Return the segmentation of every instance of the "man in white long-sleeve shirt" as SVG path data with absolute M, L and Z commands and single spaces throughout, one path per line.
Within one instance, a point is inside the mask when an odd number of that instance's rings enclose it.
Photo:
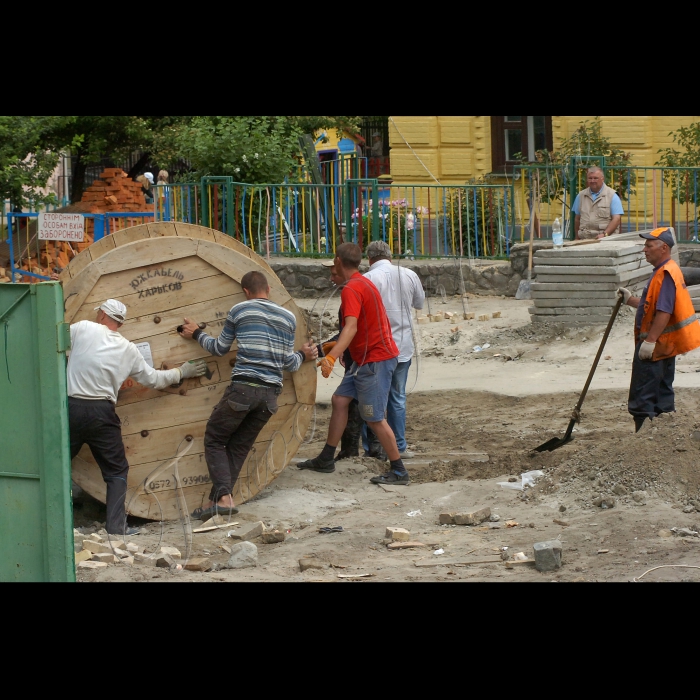
M 372 241 L 367 248 L 367 256 L 371 267 L 364 277 L 372 281 L 379 291 L 386 310 L 394 341 L 399 349 L 398 364 L 392 375 L 392 382 L 387 405 L 387 421 L 395 435 L 401 458 L 406 459 L 415 456 L 407 447 L 405 436 L 406 408 L 406 383 L 414 351 L 413 331 L 411 315 L 411 308 L 423 309 L 425 295 L 420 279 L 416 273 L 404 267 L 395 266 L 391 263 L 392 253 L 391 249 L 384 241 Z
M 71 458 L 75 457 L 85 443 L 89 446 L 107 484 L 106 507 L 106 529 L 109 534 L 135 534 L 126 525 L 125 501 L 129 465 L 126 459 L 121 432 L 121 424 L 115 409 L 118 391 L 125 380 L 130 377 L 146 387 L 160 389 L 178 383 L 185 378 L 201 376 L 206 372 L 205 360 L 184 363 L 182 367 L 166 370 L 155 370 L 147 364 L 136 346 L 117 332 L 126 319 L 127 307 L 116 299 L 109 299 L 97 308 L 96 322 L 80 321 L 70 326 L 71 344 L 67 372 Z

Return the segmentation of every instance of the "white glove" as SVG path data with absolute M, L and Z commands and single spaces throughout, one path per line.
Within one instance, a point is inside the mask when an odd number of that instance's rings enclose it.
M 643 341 L 639 349 L 638 357 L 642 360 L 651 360 L 656 343 L 652 343 L 645 341 Z
M 622 287 L 617 289 L 617 293 L 618 295 L 623 297 L 623 302 L 625 305 L 627 304 L 629 299 L 632 295 L 630 291 L 626 288 Z
M 184 379 L 202 376 L 207 372 L 207 366 L 205 360 L 201 359 L 186 362 L 181 366 L 179 367 L 181 374 L 181 378 Z

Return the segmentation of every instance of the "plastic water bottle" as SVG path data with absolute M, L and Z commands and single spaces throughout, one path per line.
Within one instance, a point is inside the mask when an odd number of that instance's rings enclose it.
M 553 247 L 555 250 L 559 250 L 563 248 L 563 235 L 560 222 L 558 218 L 556 218 L 552 225 L 552 233 Z

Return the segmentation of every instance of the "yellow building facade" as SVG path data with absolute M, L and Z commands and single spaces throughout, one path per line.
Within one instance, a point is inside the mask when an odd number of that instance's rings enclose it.
M 494 139 L 503 140 L 503 133 L 493 128 L 495 118 L 488 116 L 396 116 L 389 119 L 389 135 L 392 179 L 397 183 L 434 184 L 436 179 L 443 184 L 462 184 L 471 179 L 477 179 L 500 169 L 493 161 L 494 145 L 498 148 L 501 143 L 494 143 Z M 613 145 L 631 153 L 633 167 L 653 166 L 659 158 L 658 150 L 674 145 L 669 132 L 700 120 L 700 116 L 600 116 L 602 132 Z M 581 123 L 596 118 L 591 116 L 546 116 L 552 149 L 556 150 L 563 139 L 572 135 Z M 525 117 L 504 117 L 503 119 L 534 119 Z

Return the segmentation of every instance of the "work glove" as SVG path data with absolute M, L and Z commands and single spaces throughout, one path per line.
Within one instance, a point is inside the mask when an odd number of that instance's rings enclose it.
M 625 305 L 629 302 L 628 301 L 632 295 L 630 291 L 626 288 L 622 287 L 617 289 L 617 293 L 618 295 L 623 297 L 623 302 Z
M 328 378 L 331 374 L 336 360 L 333 356 L 328 355 L 322 359 L 317 363 L 317 367 L 321 367 L 322 374 L 324 378 Z
M 323 343 L 322 346 L 322 356 L 326 356 L 335 345 L 336 345 L 336 341 L 328 341 L 330 342 Z
M 646 342 L 648 341 L 643 341 L 639 349 L 638 355 L 640 360 L 651 360 L 656 343 Z
M 181 374 L 181 379 L 185 379 L 203 376 L 207 371 L 207 366 L 205 360 L 201 359 L 193 360 L 186 362 L 181 366 L 179 367 Z

